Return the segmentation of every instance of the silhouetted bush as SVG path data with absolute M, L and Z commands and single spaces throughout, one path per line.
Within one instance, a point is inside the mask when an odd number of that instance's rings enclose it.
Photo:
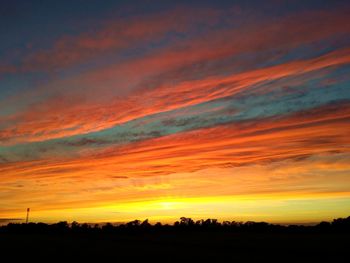
M 219 222 L 215 219 L 197 220 L 196 222 L 190 218 L 181 216 L 180 221 L 176 221 L 173 225 L 163 225 L 159 222 L 153 225 L 147 219 L 142 222 L 139 220 L 134 220 L 128 223 L 115 225 L 108 223 L 101 226 L 97 224 L 92 226 L 86 223 L 80 224 L 74 220 L 70 225 L 67 221 L 62 221 L 54 224 L 36 223 L 21 224 L 19 223 L 9 223 L 8 225 L 0 227 L 0 233 L 58 233 L 62 234 L 71 233 L 134 233 L 148 231 L 213 231 L 236 232 L 253 232 L 255 233 L 262 232 L 266 233 L 271 232 L 298 233 L 308 233 L 317 232 L 324 233 L 335 232 L 350 233 L 350 217 L 334 219 L 332 222 L 321 222 L 315 226 L 295 225 L 285 225 L 271 224 L 264 222 L 257 222 L 249 221 L 245 222 L 227 221 Z

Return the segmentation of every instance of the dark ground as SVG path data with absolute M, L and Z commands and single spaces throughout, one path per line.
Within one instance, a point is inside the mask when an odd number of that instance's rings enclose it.
M 193 232 L 180 231 L 178 232 L 117 233 L 81 233 L 47 234 L 0 233 L 0 250 L 2 259 L 8 258 L 12 260 L 3 262 L 16 262 L 25 256 L 30 260 L 44 260 L 48 262 L 55 260 L 65 261 L 74 258 L 81 260 L 95 259 L 99 262 L 130 262 L 131 260 L 150 261 L 177 262 L 189 261 L 196 262 L 200 261 L 225 262 L 335 262 L 350 262 L 350 235 L 342 233 L 240 233 L 207 231 L 201 232 L 197 231 Z
M 138 220 L 119 225 L 105 224 L 104 226 L 62 222 L 51 224 L 38 223 L 18 224 L 10 224 L 0 227 L 0 262 L 19 262 L 25 257 L 25 262 L 58 262 L 65 262 L 73 259 L 79 262 L 83 261 L 112 262 L 133 262 L 137 261 L 148 262 L 198 262 L 202 261 L 211 262 L 350 262 L 350 217 L 335 219 L 331 222 L 322 222 L 313 226 L 303 226 L 291 225 L 287 226 L 270 224 L 265 222 L 219 222 L 215 219 L 210 219 L 194 221 L 190 218 L 183 217 L 172 225 L 151 224 L 146 220 L 142 222 Z

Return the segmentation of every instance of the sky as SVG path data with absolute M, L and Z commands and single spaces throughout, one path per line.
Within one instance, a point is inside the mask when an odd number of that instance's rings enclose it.
M 173 222 L 182 216 L 235 221 L 265 221 L 277 223 L 311 223 L 350 215 L 350 5 L 348 1 L 120 1 L 75 0 L 71 1 L 29 1 L 1 0 L 0 9 L 0 223 L 23 222 L 27 208 L 31 208 L 30 220 L 36 222 L 78 221 L 83 222 L 124 222 L 136 219 L 166 222 Z

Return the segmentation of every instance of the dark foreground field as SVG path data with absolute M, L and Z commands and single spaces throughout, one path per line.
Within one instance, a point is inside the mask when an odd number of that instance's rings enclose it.
M 285 262 L 349 262 L 350 256 L 350 235 L 338 234 L 290 234 L 214 233 L 166 233 L 115 235 L 105 234 L 91 235 L 79 234 L 51 235 L 41 234 L 37 235 L 13 234 L 2 234 L 0 237 L 1 257 L 11 258 L 14 262 L 25 255 L 30 259 L 69 259 L 73 257 L 83 259 L 110 259 L 114 262 L 125 262 L 125 260 L 164 260 L 164 262 L 175 261 L 179 262 L 186 261 L 210 260 L 214 262 L 226 261 L 237 262 L 259 262 L 263 260 Z
M 282 228 L 260 227 L 235 228 L 222 226 L 212 227 L 178 226 L 160 227 L 150 226 L 146 227 L 136 226 L 121 229 L 112 227 L 101 229 L 79 227 L 53 230 L 27 231 L 24 227 L 17 229 L 3 229 L 0 233 L 0 248 L 2 259 L 12 259 L 5 262 L 14 262 L 24 257 L 32 261 L 44 260 L 48 262 L 55 260 L 65 261 L 71 259 L 86 260 L 97 260 L 97 262 L 130 262 L 136 260 L 142 261 L 187 262 L 209 261 L 214 262 L 350 262 L 350 237 L 348 226 L 344 230 L 331 228 L 329 224 L 321 227 Z

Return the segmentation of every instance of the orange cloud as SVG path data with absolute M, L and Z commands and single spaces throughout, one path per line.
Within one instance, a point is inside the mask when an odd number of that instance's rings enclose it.
M 13 174 L 13 178 L 8 175 L 2 180 L 13 181 L 23 177 L 38 178 L 45 177 L 72 178 L 76 176 L 82 179 L 97 175 L 101 178 L 113 178 L 122 176 L 129 178 L 163 175 L 196 171 L 211 167 L 233 167 L 256 164 L 262 164 L 289 159 L 297 161 L 316 155 L 339 153 L 349 153 L 349 140 L 347 133 L 349 126 L 350 108 L 348 104 L 329 106 L 295 114 L 284 118 L 269 118 L 258 121 L 249 121 L 186 132 L 149 140 L 111 147 L 101 150 L 87 151 L 76 159 L 51 159 L 33 162 L 22 162 L 3 164 L 1 168 L 1 173 Z
M 250 52 L 273 48 L 278 48 L 283 52 L 298 45 L 304 44 L 339 34 L 345 34 L 350 31 L 347 10 L 312 11 L 290 15 L 286 17 L 273 19 L 257 17 L 262 21 L 257 21 L 248 13 L 239 28 L 229 28 L 236 22 L 235 17 L 243 14 L 239 14 L 236 9 L 193 9 L 186 7 L 151 15 L 106 21 L 101 28 L 95 31 L 83 33 L 77 36 L 63 36 L 54 43 L 53 47 L 34 52 L 26 56 L 23 62 L 21 71 L 33 71 L 60 68 L 77 64 L 98 56 L 119 52 L 142 43 L 152 43 L 160 40 L 170 33 L 178 33 L 189 34 L 199 26 L 206 26 L 206 34 L 201 35 L 197 38 L 190 37 L 189 41 L 184 42 L 173 36 L 176 50 L 186 49 L 186 57 L 194 53 L 201 54 L 203 59 L 215 56 L 235 55 L 244 52 Z M 228 28 L 219 30 L 214 26 L 224 22 L 228 24 Z M 232 21 L 228 21 L 225 17 L 231 17 Z M 220 46 L 220 49 L 214 48 Z
M 189 32 L 199 25 L 204 25 L 209 26 L 217 21 L 222 13 L 220 10 L 208 9 L 203 8 L 194 10 L 190 8 L 177 8 L 173 10 L 155 14 L 142 15 L 137 17 L 112 19 L 103 22 L 99 29 L 77 35 L 69 35 L 58 38 L 52 47 L 33 52 L 25 57 L 21 70 L 24 71 L 37 71 L 58 69 L 80 63 L 105 54 L 117 53 L 131 47 L 136 47 L 142 43 L 152 43 L 165 37 L 167 33 L 182 33 Z M 196 13 L 195 18 L 192 12 Z
M 343 49 L 334 51 L 319 57 L 306 60 L 301 60 L 235 74 L 225 77 L 209 77 L 205 79 L 186 81 L 173 85 L 162 86 L 136 91 L 122 99 L 117 99 L 109 105 L 93 105 L 86 104 L 77 97 L 57 97 L 36 106 L 27 112 L 14 117 L 17 121 L 15 130 L 11 125 L 8 129 L 3 129 L 0 133 L 0 138 L 5 144 L 23 141 L 35 141 L 56 138 L 105 129 L 134 119 L 157 113 L 197 104 L 233 95 L 243 90 L 249 90 L 253 85 L 286 77 L 295 76 L 314 71 L 345 64 L 350 62 L 350 48 Z

